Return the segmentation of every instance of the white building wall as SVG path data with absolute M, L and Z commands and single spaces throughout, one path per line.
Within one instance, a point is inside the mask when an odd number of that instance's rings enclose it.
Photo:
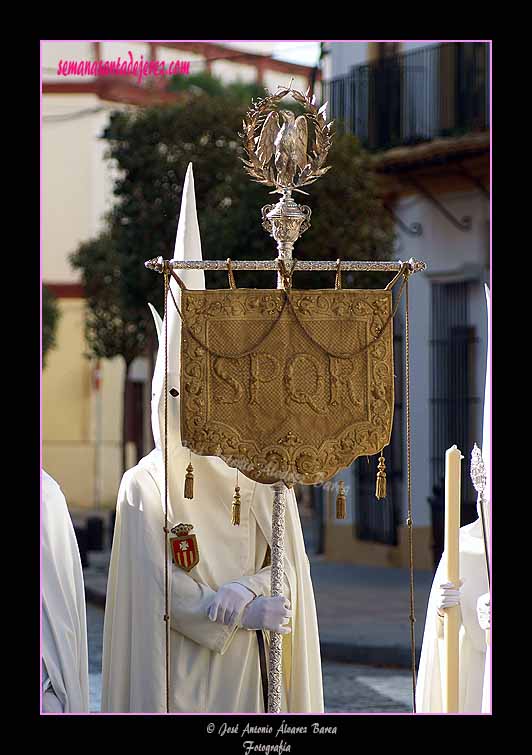
M 45 94 L 42 100 L 42 216 L 43 238 L 43 276 L 45 281 L 56 283 L 69 283 L 78 281 L 78 274 L 69 266 L 68 257 L 80 243 L 98 234 L 102 228 L 104 215 L 111 207 L 114 169 L 111 163 L 103 158 L 107 145 L 100 137 L 108 120 L 110 111 L 125 107 L 117 103 L 106 103 L 94 95 L 60 94 Z M 48 120 L 56 116 L 69 117 L 65 120 Z
M 469 303 L 469 324 L 475 327 L 479 342 L 476 349 L 475 394 L 481 398 L 476 411 L 476 434 L 480 446 L 482 425 L 482 408 L 486 362 L 487 322 L 483 286 L 487 272 L 487 241 L 486 232 L 489 220 L 489 202 L 480 192 L 472 192 L 440 195 L 439 199 L 455 217 L 472 216 L 472 226 L 469 232 L 458 231 L 427 199 L 420 196 L 405 198 L 396 205 L 397 215 L 408 225 L 419 221 L 423 227 L 423 234 L 418 237 L 410 237 L 398 228 L 399 246 L 398 258 L 405 260 L 413 257 L 427 262 L 427 271 L 414 275 L 409 284 L 410 304 L 410 345 L 413 516 L 415 526 L 427 526 L 432 522 L 428 498 L 432 494 L 430 454 L 431 439 L 430 434 L 431 411 L 430 400 L 431 361 L 431 281 L 476 279 L 477 283 L 472 285 Z M 460 449 L 464 456 L 463 464 L 468 464 L 471 449 Z
M 255 66 L 226 60 L 218 60 L 211 63 L 211 72 L 213 76 L 218 77 L 225 83 L 229 83 L 238 81 L 245 83 L 254 83 L 257 79 L 257 70 Z
M 73 120 L 47 121 L 48 116 L 67 115 L 97 107 L 101 104 L 95 95 L 44 95 L 42 105 L 43 116 L 42 135 L 42 218 L 43 240 L 43 276 L 45 281 L 66 283 L 77 281 L 77 276 L 68 264 L 68 255 L 75 250 L 79 243 L 91 236 L 92 197 L 92 154 L 94 147 L 94 121 L 92 116 L 82 116 Z
M 324 80 L 326 80 L 347 74 L 353 66 L 366 63 L 368 60 L 368 42 L 344 42 L 343 41 L 326 43 L 326 49 L 331 51 L 324 59 Z M 427 41 L 425 42 L 401 42 L 401 52 L 406 52 L 420 49 L 437 44 L 440 42 Z
M 246 40 L 232 41 L 221 40 L 217 43 L 223 44 L 226 47 L 233 48 L 236 54 L 241 51 L 251 54 L 273 55 L 279 43 L 267 41 L 244 41 Z
M 326 80 L 347 74 L 352 67 L 366 62 L 368 54 L 368 42 L 331 42 L 327 44 L 326 49 L 330 50 L 329 54 L 324 57 L 324 80 Z
M 304 93 L 308 87 L 308 79 L 304 76 L 287 73 L 283 73 L 278 71 L 266 70 L 264 73 L 264 86 L 271 92 L 275 92 L 279 86 L 289 86 L 292 79 L 292 87 Z
M 61 81 L 65 82 L 80 81 L 91 81 L 94 77 L 86 77 L 57 75 L 58 66 L 60 61 L 91 61 L 95 60 L 94 53 L 94 47 L 91 42 L 81 41 L 42 41 L 41 45 L 42 77 L 43 81 Z

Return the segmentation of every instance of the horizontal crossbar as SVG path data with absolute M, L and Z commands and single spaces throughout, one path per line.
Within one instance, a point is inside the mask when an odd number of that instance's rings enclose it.
M 164 260 L 161 256 L 145 262 L 145 267 L 163 274 L 165 263 L 172 269 L 227 270 L 228 265 L 227 260 Z M 371 271 L 384 272 L 401 270 L 404 263 L 400 260 L 394 261 L 355 261 L 348 260 L 340 262 L 339 267 L 341 271 Z M 231 260 L 231 267 L 235 270 L 256 270 L 275 271 L 279 270 L 278 259 L 253 261 L 247 260 Z M 294 271 L 333 271 L 338 269 L 338 263 L 334 261 L 318 261 L 298 260 Z M 408 260 L 411 274 L 426 270 L 426 262 L 412 259 Z

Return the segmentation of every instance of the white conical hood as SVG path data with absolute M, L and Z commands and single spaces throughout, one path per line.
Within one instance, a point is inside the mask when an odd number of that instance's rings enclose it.
M 171 395 L 170 390 L 175 389 L 180 392 L 180 345 L 181 323 L 170 293 L 168 299 L 168 444 L 169 450 L 181 447 L 180 428 L 180 397 Z M 192 165 L 190 162 L 185 178 L 173 259 L 180 260 L 202 259 L 202 254 L 199 227 L 197 216 Z M 162 437 L 164 425 L 164 356 L 165 321 L 163 325 L 152 383 L 152 429 L 156 448 L 163 448 Z M 196 289 L 205 289 L 204 274 L 203 270 L 176 270 L 187 288 Z M 178 305 L 180 302 L 180 289 L 176 282 L 171 279 L 170 286 Z
M 157 335 L 159 343 L 161 339 L 161 333 L 163 324 L 161 316 L 159 314 L 151 303 L 147 303 L 153 317 Z
M 486 369 L 485 388 L 483 418 L 482 455 L 486 472 L 486 480 L 485 499 L 491 502 L 491 494 L 490 490 L 491 478 L 491 376 L 490 372 L 491 362 L 491 348 L 490 343 L 491 337 L 490 314 L 490 291 L 487 285 L 485 285 L 485 290 L 487 310 L 487 346 Z

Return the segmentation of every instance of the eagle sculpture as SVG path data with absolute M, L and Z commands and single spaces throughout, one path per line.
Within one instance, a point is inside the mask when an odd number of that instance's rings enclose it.
M 256 139 L 256 154 L 263 168 L 268 168 L 273 158 L 277 174 L 277 185 L 286 188 L 293 187 L 297 171 L 301 172 L 306 166 L 308 162 L 307 150 L 308 136 L 308 128 L 306 116 L 302 115 L 296 118 L 293 112 L 286 110 L 271 111 L 265 121 L 260 134 Z M 279 115 L 283 117 L 283 122 L 280 126 Z

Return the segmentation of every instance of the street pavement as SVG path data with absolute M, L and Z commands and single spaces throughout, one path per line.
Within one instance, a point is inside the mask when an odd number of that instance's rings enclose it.
M 339 712 L 346 713 L 373 713 L 412 712 L 412 678 L 410 672 L 400 669 L 378 668 L 356 664 L 335 662 L 324 660 L 322 665 L 325 711 L 327 713 Z
M 89 680 L 90 712 L 99 712 L 101 703 L 102 650 L 103 636 L 103 623 L 104 613 L 103 609 L 87 601 L 87 625 L 88 645 L 89 667 Z
M 410 672 L 400 669 L 379 668 L 324 660 L 322 664 L 325 707 L 326 713 L 341 712 L 371 712 L 411 712 L 411 677 Z M 88 602 L 87 610 L 90 688 L 90 712 L 99 712 L 101 697 L 101 678 L 103 609 Z
M 408 669 L 411 665 L 409 587 L 409 569 L 385 567 L 377 567 L 331 562 L 317 556 L 311 557 L 311 573 L 316 602 L 322 652 L 322 656 L 330 660 L 377 665 L 391 665 Z M 433 577 L 432 573 L 427 571 L 416 571 L 414 579 L 415 632 L 416 656 L 418 664 L 424 628 L 428 598 Z

